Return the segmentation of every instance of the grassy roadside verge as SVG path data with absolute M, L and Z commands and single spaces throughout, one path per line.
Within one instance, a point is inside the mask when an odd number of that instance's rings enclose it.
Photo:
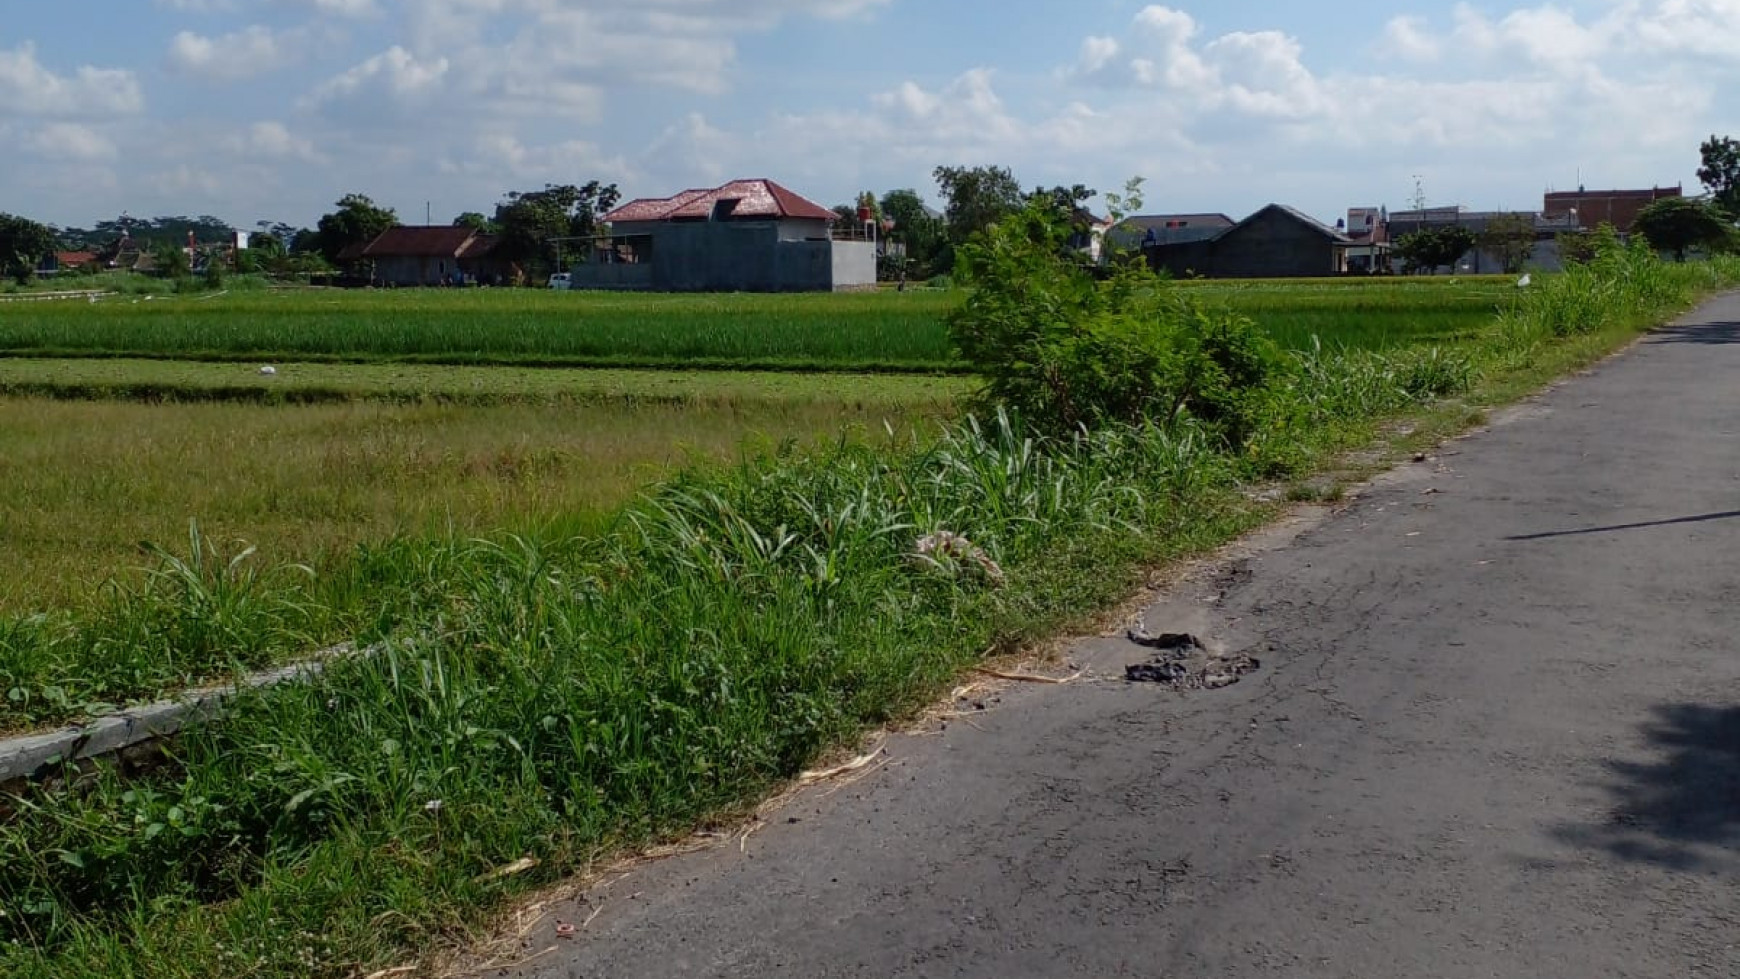
M 398 642 L 379 660 L 350 663 L 318 683 L 251 699 L 230 717 L 183 740 L 177 771 L 132 785 L 107 776 L 76 800 L 24 799 L 22 815 L 0 830 L 0 964 L 15 975 L 346 975 L 460 933 L 506 896 L 573 869 L 600 853 L 682 831 L 788 777 L 826 746 L 919 705 L 981 651 L 1047 635 L 1125 593 L 1139 567 L 1221 543 L 1266 516 L 1239 488 L 1257 470 L 1304 475 L 1442 390 L 1470 391 L 1472 399 L 1539 381 L 1598 354 L 1740 270 L 1651 268 L 1654 284 L 1610 296 L 1601 319 L 1570 323 L 1513 313 L 1477 342 L 1449 351 L 1303 357 L 1248 456 L 1227 456 L 1190 426 L 1120 428 L 1065 442 L 1039 443 L 1000 423 L 961 427 L 942 440 L 884 453 L 849 445 L 812 456 L 770 456 L 727 474 L 681 479 L 630 510 L 610 535 L 570 540 L 503 539 L 402 556 L 427 561 L 436 636 Z M 1003 568 L 1001 588 L 972 561 L 913 558 L 912 538 L 944 528 L 967 536 Z M 527 853 L 544 861 L 533 873 L 502 880 L 481 875 Z

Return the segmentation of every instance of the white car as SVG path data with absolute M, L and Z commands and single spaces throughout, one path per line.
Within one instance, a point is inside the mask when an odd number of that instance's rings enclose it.
M 554 290 L 569 290 L 573 288 L 571 277 L 570 273 L 556 273 L 549 278 L 548 287 Z

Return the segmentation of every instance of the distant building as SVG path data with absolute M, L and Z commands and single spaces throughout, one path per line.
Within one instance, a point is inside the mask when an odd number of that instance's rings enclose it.
M 49 276 L 76 271 L 99 263 L 96 253 L 89 251 L 62 251 L 52 252 L 43 258 L 36 270 L 37 275 Z
M 737 180 L 716 188 L 687 190 L 672 197 L 630 201 L 603 217 L 610 230 L 581 252 L 587 259 L 570 269 L 572 288 L 668 291 L 733 291 L 756 292 L 833 291 L 875 287 L 877 245 L 860 227 L 835 229 L 838 214 L 767 179 Z
M 1369 274 L 1389 271 L 1390 265 L 1391 240 L 1389 236 L 1389 222 L 1387 209 L 1382 207 L 1351 207 L 1344 222 L 1338 222 L 1337 229 L 1347 236 L 1351 243 L 1345 251 L 1348 273 Z
M 1545 194 L 1542 211 L 1548 218 L 1569 219 L 1583 228 L 1592 230 L 1608 223 L 1621 232 L 1630 232 L 1641 209 L 1658 200 L 1683 196 L 1683 187 L 1677 186 L 1634 190 L 1587 190 L 1583 188 L 1569 192 L 1549 192 Z
M 366 266 L 373 284 L 406 287 L 439 286 L 493 281 L 501 276 L 502 272 L 492 255 L 498 238 L 469 227 L 439 226 L 398 226 L 389 229 L 369 242 L 352 244 L 337 256 L 341 264 Z
M 1409 234 L 1452 227 L 1463 227 L 1477 235 L 1484 234 L 1494 220 L 1522 218 L 1532 225 L 1536 242 L 1533 254 L 1526 264 L 1537 269 L 1555 271 L 1562 267 L 1557 241 L 1557 234 L 1582 230 L 1575 214 L 1550 215 L 1525 211 L 1471 211 L 1456 205 L 1417 210 L 1395 211 L 1388 214 L 1388 230 L 1391 241 L 1397 241 Z M 1455 270 L 1478 274 L 1504 271 L 1502 259 L 1482 251 L 1478 246 L 1458 259 Z
M 1180 213 L 1168 214 L 1136 215 L 1126 218 L 1110 232 L 1109 239 L 1115 247 L 1122 249 L 1142 249 L 1152 245 L 1172 245 L 1206 240 L 1216 237 L 1238 223 L 1223 213 Z
M 1347 251 L 1355 243 L 1346 235 L 1293 208 L 1272 203 L 1248 217 L 1210 237 L 1168 242 L 1148 242 L 1142 249 L 1152 267 L 1180 277 L 1197 276 L 1212 278 L 1261 278 L 1324 277 L 1344 274 L 1347 270 Z

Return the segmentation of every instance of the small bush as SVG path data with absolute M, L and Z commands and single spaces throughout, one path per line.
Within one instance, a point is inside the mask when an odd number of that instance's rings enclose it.
M 951 336 L 965 359 L 986 379 L 986 399 L 1013 412 L 1043 432 L 1054 434 L 1109 425 L 1175 421 L 1187 416 L 1204 423 L 1235 445 L 1247 438 L 1258 414 L 1264 390 L 1281 366 L 1279 351 L 1250 318 L 1195 302 L 1144 265 L 1124 265 L 1102 278 L 1066 246 L 1074 228 L 1050 201 L 1038 199 L 961 249 L 958 275 L 973 288 L 967 303 L 950 317 Z

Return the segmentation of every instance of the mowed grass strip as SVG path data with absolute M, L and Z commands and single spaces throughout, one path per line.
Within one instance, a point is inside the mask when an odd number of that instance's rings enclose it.
M 946 329 L 947 313 L 964 300 L 962 293 L 936 290 L 814 295 L 667 295 L 551 292 L 532 289 L 353 291 L 303 289 L 206 296 L 110 297 L 96 303 L 21 303 L 0 307 L 0 356 L 158 358 L 215 361 L 383 362 L 482 365 L 925 372 L 961 370 Z M 1464 338 L 1493 316 L 1516 290 L 1507 278 L 1449 278 L 1188 282 L 1187 287 L 1252 317 L 1285 346 L 1303 350 L 1314 338 L 1336 347 L 1387 347 Z
M 0 395 L 41 396 L 65 399 L 175 401 L 248 401 L 270 403 L 314 403 L 336 401 L 436 402 L 470 404 L 553 403 L 559 402 L 705 406 L 733 409 L 750 403 L 763 405 L 825 403 L 847 406 L 917 408 L 946 405 L 974 388 L 974 380 L 958 375 L 643 370 L 406 364 L 278 363 L 268 376 L 255 364 L 126 358 L 0 358 Z
M 331 555 L 400 534 L 478 535 L 584 518 L 613 508 L 685 464 L 734 459 L 746 441 L 832 440 L 851 430 L 881 437 L 885 421 L 899 430 L 951 411 L 942 400 L 855 399 L 851 386 L 836 383 L 836 399 L 744 399 L 661 404 L 635 402 L 475 405 L 351 403 L 306 405 L 89 403 L 28 398 L 0 398 L 0 559 L 9 570 L 0 580 L 0 613 L 82 605 L 111 575 L 134 581 L 139 567 L 157 563 L 141 541 L 183 552 L 190 520 L 227 554 L 253 544 L 260 567 L 299 561 L 319 566 Z

